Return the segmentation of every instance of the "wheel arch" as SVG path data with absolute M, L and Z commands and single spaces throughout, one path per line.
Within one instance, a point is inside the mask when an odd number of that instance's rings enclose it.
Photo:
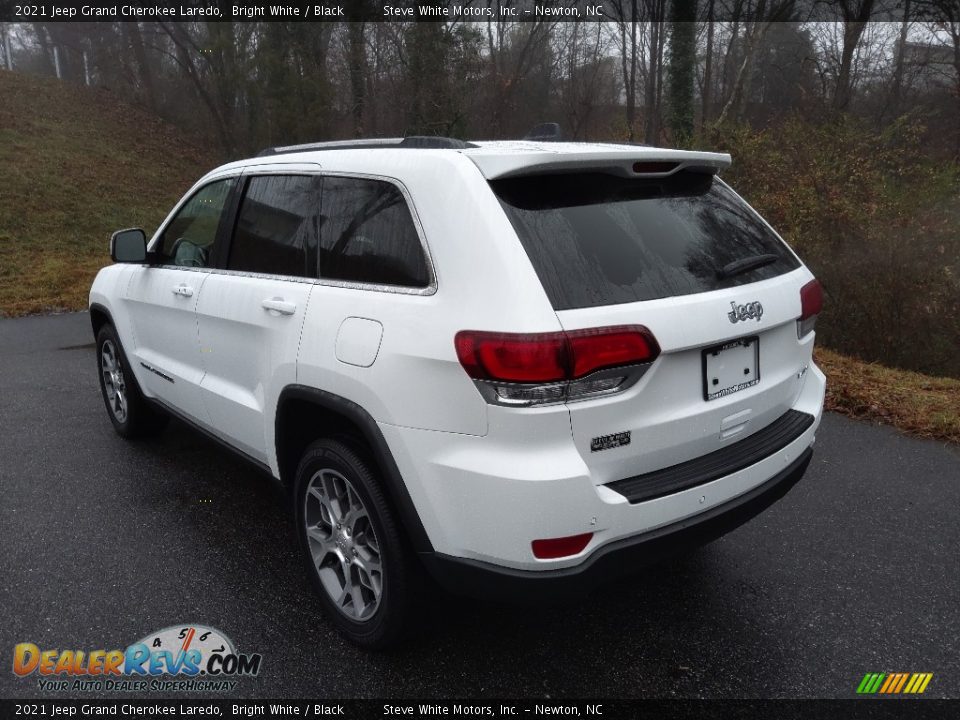
M 116 324 L 110 312 L 106 307 L 99 303 L 92 303 L 89 308 L 90 318 L 95 339 L 101 328 L 107 324 L 112 324 L 116 329 Z
M 348 443 L 371 461 L 379 472 L 389 501 L 398 514 L 401 525 L 414 550 L 419 553 L 433 552 L 433 548 L 401 474 L 383 435 L 372 416 L 359 405 L 345 398 L 319 389 L 298 385 L 288 385 L 279 394 L 275 419 L 275 439 L 276 459 L 281 482 L 286 488 L 291 488 L 298 463 L 306 447 L 320 437 L 332 437 Z

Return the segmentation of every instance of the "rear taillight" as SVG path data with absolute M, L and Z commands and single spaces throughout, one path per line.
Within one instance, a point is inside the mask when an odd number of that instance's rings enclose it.
M 470 376 L 476 379 L 512 382 L 548 382 L 564 380 L 567 376 L 567 355 L 566 338 L 563 333 L 531 334 L 515 334 L 462 331 L 456 335 L 455 342 L 458 358 Z
M 801 315 L 798 319 L 797 324 L 798 338 L 802 338 L 814 330 L 817 317 L 822 310 L 823 298 L 822 288 L 818 280 L 811 280 L 800 289 L 801 308 Z
M 539 559 L 554 559 L 576 555 L 586 548 L 594 533 L 586 533 L 573 536 L 549 539 L 532 540 L 532 550 L 535 557 Z
M 569 400 L 621 391 L 630 386 L 659 354 L 660 348 L 650 331 L 642 326 L 617 326 L 595 329 L 533 334 L 518 334 L 477 331 L 461 331 L 455 337 L 455 347 L 459 361 L 489 401 L 509 405 L 530 405 Z

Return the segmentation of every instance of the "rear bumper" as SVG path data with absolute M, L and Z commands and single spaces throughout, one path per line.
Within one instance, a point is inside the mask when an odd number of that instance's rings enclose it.
M 644 567 L 711 541 L 742 525 L 784 496 L 803 476 L 811 460 L 813 449 L 808 447 L 792 463 L 770 479 L 742 495 L 701 513 L 642 534 L 617 540 L 597 549 L 581 564 L 558 569 L 538 571 L 514 569 L 474 560 L 454 557 L 438 553 L 425 553 L 420 556 L 424 564 L 437 581 L 451 592 L 490 599 L 536 600 L 546 598 L 568 598 L 582 596 L 600 584 L 626 576 Z

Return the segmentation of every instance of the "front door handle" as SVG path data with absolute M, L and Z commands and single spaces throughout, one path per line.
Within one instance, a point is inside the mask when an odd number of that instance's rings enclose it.
M 193 294 L 193 288 L 183 284 L 176 286 L 171 291 L 176 295 L 186 297 L 191 297 Z
M 281 298 L 271 298 L 263 300 L 262 307 L 268 311 L 284 315 L 291 315 L 295 313 L 297 304 L 285 301 Z

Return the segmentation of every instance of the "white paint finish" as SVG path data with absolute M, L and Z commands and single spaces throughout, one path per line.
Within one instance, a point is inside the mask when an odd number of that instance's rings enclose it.
M 420 428 L 481 435 L 486 432 L 486 404 L 456 359 L 452 339 L 459 326 L 456 313 L 451 311 L 443 290 L 432 296 L 405 295 L 317 285 L 305 322 L 297 370 L 298 384 L 324 389 L 360 405 L 377 421 Z M 376 317 L 384 328 L 376 363 L 366 368 L 343 363 L 336 356 L 336 339 L 343 321 L 349 317 Z
M 278 396 L 283 387 L 296 382 L 296 361 L 302 328 L 313 284 L 231 273 L 214 273 L 207 279 L 197 304 L 197 320 L 204 373 L 200 388 L 203 401 L 212 425 L 223 436 L 250 456 L 269 464 L 274 454 L 274 413 Z
M 355 317 L 347 317 L 341 324 L 337 335 L 336 346 L 336 356 L 339 361 L 346 364 L 364 368 L 372 366 L 377 358 L 383 334 L 383 326 L 380 322 L 371 319 Z
M 792 407 L 802 384 L 796 375 L 800 366 L 811 361 L 812 338 L 797 340 L 796 319 L 800 314 L 799 290 L 812 276 L 804 268 L 764 281 L 723 290 L 651 301 L 557 312 L 565 330 L 613 325 L 640 324 L 650 328 L 663 352 L 637 384 L 625 392 L 597 400 L 568 403 L 575 442 L 582 458 L 589 466 L 596 485 L 674 465 L 716 451 L 726 444 L 720 432 L 723 419 L 747 409 L 753 410 L 750 432 L 760 430 Z M 746 336 L 759 336 L 759 384 L 720 398 L 704 401 L 702 350 Z M 727 316 L 731 301 L 743 302 L 760 300 L 765 310 L 760 320 L 732 323 Z M 630 445 L 601 452 L 591 452 L 590 443 L 593 437 L 627 431 L 633 433 Z
M 491 406 L 489 436 L 482 438 L 381 425 L 429 535 L 438 552 L 521 569 L 537 570 L 577 565 L 603 545 L 693 516 L 750 491 L 785 468 L 812 444 L 821 419 L 825 377 L 812 365 L 805 384 L 792 408 L 815 415 L 817 421 L 788 447 L 745 469 L 715 481 L 665 497 L 633 505 L 607 487 L 595 485 L 590 470 L 571 441 L 562 408 L 531 413 Z M 530 544 L 535 539 L 567 536 L 591 531 L 596 534 L 584 551 L 575 557 L 551 561 L 534 559 Z
M 534 173 L 555 172 L 589 169 L 601 169 L 629 176 L 633 175 L 632 165 L 637 162 L 675 162 L 682 166 L 710 168 L 715 171 L 724 169 L 731 164 L 731 156 L 727 154 L 608 144 L 534 142 L 518 141 L 479 143 L 480 148 L 464 150 L 463 154 L 471 159 L 487 179 L 512 177 Z M 668 175 L 677 170 L 666 173 L 650 173 L 654 175 Z
M 407 294 L 264 276 L 168 268 L 107 268 L 98 275 L 90 297 L 113 312 L 124 346 L 180 374 L 179 388 L 195 388 L 182 397 L 137 369 L 146 390 L 166 392 L 168 402 L 246 453 L 267 462 L 277 476 L 274 429 L 276 403 L 282 388 L 293 383 L 321 389 L 358 404 L 379 423 L 434 547 L 440 552 L 523 569 L 575 565 L 603 544 L 686 518 L 745 492 L 773 476 L 812 442 L 816 424 L 788 448 L 738 473 L 693 490 L 635 505 L 600 484 L 671 465 L 721 448 L 723 432 L 733 441 L 760 429 L 791 407 L 821 416 L 825 377 L 811 362 L 813 335 L 796 339 L 800 287 L 813 276 L 804 268 L 771 280 L 710 293 L 599 308 L 554 312 L 523 248 L 484 175 L 640 159 L 684 159 L 719 166 L 729 158 L 653 149 L 532 143 L 491 143 L 474 150 L 334 150 L 248 160 L 219 168 L 195 185 L 242 172 L 313 172 L 375 176 L 395 180 L 410 196 L 436 275 L 435 293 Z M 636 386 L 620 395 L 542 408 L 509 408 L 487 405 L 457 360 L 452 339 L 458 331 L 544 332 L 634 323 L 649 326 L 664 352 Z M 707 403 L 702 398 L 701 349 L 750 334 L 760 334 L 760 385 Z M 535 561 L 530 540 L 594 531 L 597 535 L 581 556 L 558 561 Z M 726 316 L 730 302 L 762 301 L 762 321 L 731 324 Z M 590 454 L 591 437 L 631 430 L 631 445 Z M 193 296 L 175 295 L 172 288 L 182 281 L 193 290 Z
M 166 267 L 132 266 L 133 270 L 126 291 L 124 302 L 129 314 L 132 336 L 120 338 L 137 370 L 137 377 L 146 393 L 203 422 L 208 419 L 198 391 L 203 374 L 195 311 L 198 295 L 209 274 L 201 270 Z M 171 378 L 172 382 L 142 367 L 141 362 Z

